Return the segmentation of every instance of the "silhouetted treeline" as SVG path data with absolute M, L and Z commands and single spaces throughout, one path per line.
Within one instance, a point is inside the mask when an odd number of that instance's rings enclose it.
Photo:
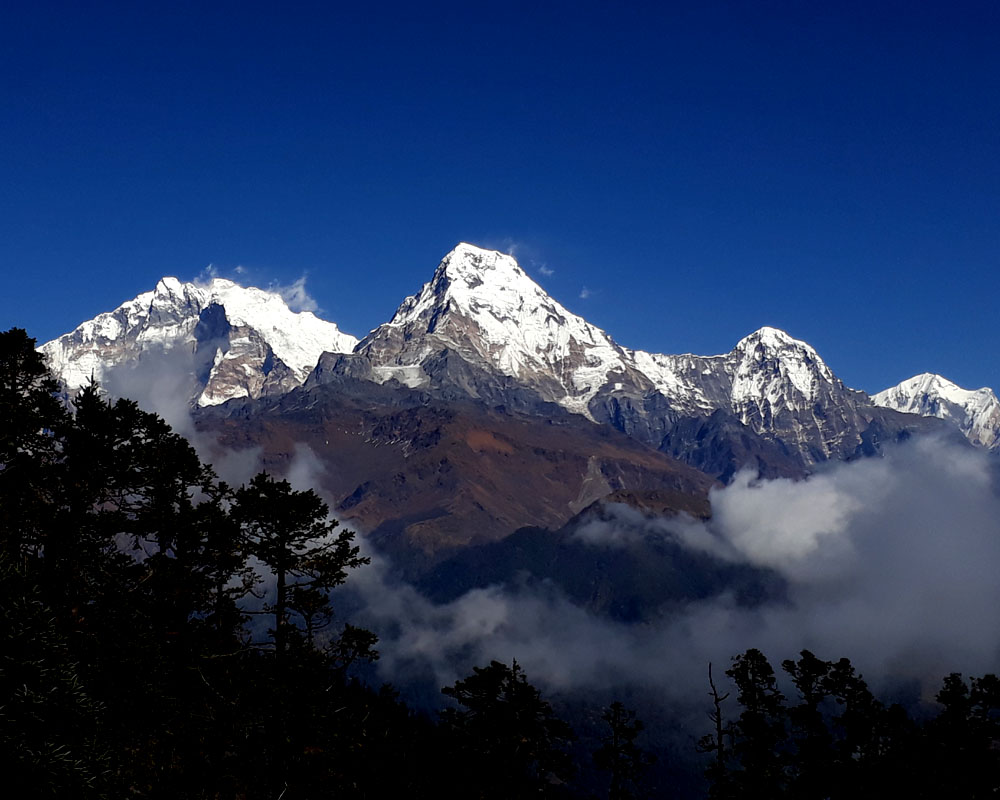
M 876 698 L 848 660 L 824 661 L 805 649 L 797 661 L 787 660 L 780 664 L 796 693 L 787 698 L 779 688 L 777 675 L 761 651 L 752 649 L 734 659 L 726 673 L 737 693 L 724 692 L 710 675 L 713 732 L 700 739 L 699 749 L 710 757 L 708 772 L 711 798 L 793 798 L 804 800 L 904 797 L 911 798 L 987 798 L 1000 794 L 1000 680 L 992 674 L 966 681 L 958 674 L 949 674 L 936 698 L 942 709 L 936 717 L 915 719 L 899 704 L 886 706 Z M 737 708 L 725 713 L 731 699 Z
M 368 796 L 408 792 L 433 745 L 429 723 L 413 715 L 390 690 L 373 691 L 349 679 L 351 664 L 376 657 L 373 634 L 341 623 L 335 630 L 327 592 L 363 561 L 348 532 L 336 530 L 320 498 L 263 474 L 236 491 L 219 481 L 186 441 L 159 419 L 126 400 L 108 402 L 93 385 L 80 392 L 68 410 L 56 395 L 57 387 L 24 331 L 13 330 L 0 335 L 0 725 L 2 780 L 29 796 L 254 797 L 311 797 L 335 787 L 341 795 Z M 250 607 L 267 622 L 250 633 Z M 251 563 L 269 575 L 268 597 Z
M 517 665 L 492 662 L 442 690 L 454 703 L 435 719 L 410 710 L 391 687 L 371 688 L 352 676 L 352 667 L 378 658 L 374 633 L 337 620 L 328 593 L 364 562 L 349 532 L 338 529 L 319 496 L 262 473 L 239 489 L 227 486 L 163 420 L 127 400 L 108 401 L 94 384 L 81 391 L 67 408 L 32 339 L 21 329 L 0 333 L 0 779 L 20 797 L 122 798 L 406 798 L 644 797 L 644 776 L 655 759 L 637 741 L 644 726 L 617 701 L 602 711 L 603 730 L 588 756 L 605 777 L 600 786 L 578 786 L 572 733 Z M 713 798 L 995 797 L 1000 771 L 1000 682 L 992 675 L 966 682 L 952 674 L 938 697 L 944 710 L 930 722 L 918 723 L 898 706 L 883 707 L 846 660 L 825 663 L 809 653 L 782 665 L 799 697 L 787 699 L 762 653 L 752 650 L 732 660 L 729 689 L 712 681 L 712 731 L 701 740 Z
M 412 712 L 390 687 L 369 688 L 351 677 L 352 665 L 378 658 L 374 633 L 336 621 L 328 593 L 364 561 L 347 531 L 339 530 L 319 497 L 262 473 L 237 490 L 226 485 L 164 421 L 127 400 L 108 401 L 94 384 L 81 391 L 67 408 L 32 339 L 21 329 L 0 333 L 0 779 L 20 797 L 306 798 L 319 797 L 566 797 L 574 770 L 565 748 L 574 736 L 517 666 L 494 662 L 444 690 L 456 703 L 436 720 Z M 609 757 L 610 771 L 623 787 L 635 775 Z

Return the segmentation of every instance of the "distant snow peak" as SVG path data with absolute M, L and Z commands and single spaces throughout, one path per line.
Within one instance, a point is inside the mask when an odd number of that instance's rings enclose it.
M 992 389 L 966 390 L 937 374 L 924 372 L 872 396 L 872 401 L 877 405 L 904 412 L 940 418 L 956 423 L 968 439 L 974 443 L 992 449 L 1000 449 L 1000 403 Z
M 41 346 L 58 378 L 69 391 L 75 391 L 93 377 L 100 381 L 112 368 L 134 365 L 150 353 L 176 350 L 190 354 L 190 371 L 196 376 L 193 400 L 201 405 L 214 405 L 235 397 L 255 397 L 274 391 L 286 391 L 303 382 L 324 351 L 349 352 L 356 345 L 356 338 L 340 332 L 335 324 L 317 319 L 311 312 L 293 312 L 279 294 L 216 277 L 202 283 L 186 283 L 169 276 L 160 279 L 153 289 L 79 326 L 76 330 Z

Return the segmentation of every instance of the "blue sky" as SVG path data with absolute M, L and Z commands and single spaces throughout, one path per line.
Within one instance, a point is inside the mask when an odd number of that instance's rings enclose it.
M 662 352 L 721 353 L 760 325 L 774 325 L 810 342 L 849 385 L 874 391 L 921 371 L 936 371 L 967 387 L 1000 386 L 996 313 L 1000 274 L 1000 5 L 993 3 L 770 3 L 338 3 L 4 4 L 0 23 L 0 326 L 20 325 L 43 342 L 151 287 L 165 273 L 191 280 L 211 264 L 224 276 L 241 265 L 252 282 L 288 284 L 303 276 L 326 318 L 359 335 L 388 318 L 402 297 L 419 289 L 445 252 L 461 240 L 515 252 L 527 270 L 558 300 L 610 332 L 623 345 Z

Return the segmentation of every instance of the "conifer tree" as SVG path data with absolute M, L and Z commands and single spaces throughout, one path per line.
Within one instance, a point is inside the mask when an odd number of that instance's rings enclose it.
M 731 768 L 734 728 L 732 723 L 726 721 L 722 706 L 730 696 L 729 692 L 722 694 L 717 687 L 713 675 L 711 662 L 708 666 L 708 677 L 710 689 L 709 696 L 712 700 L 712 710 L 708 713 L 712 726 L 712 732 L 701 737 L 696 747 L 699 753 L 711 754 L 711 762 L 704 772 L 710 783 L 709 797 L 713 800 L 727 800 L 735 796 L 735 790 Z
M 830 796 L 829 787 L 834 780 L 833 769 L 833 742 L 824 717 L 824 702 L 828 695 L 828 677 L 832 664 L 821 660 L 808 650 L 802 650 L 799 661 L 787 660 L 782 663 L 782 668 L 791 678 L 800 695 L 800 703 L 790 708 L 788 714 L 793 744 L 795 748 L 795 769 L 791 781 L 793 794 L 806 800 L 813 798 L 825 798 Z
M 784 696 L 778 688 L 774 672 L 763 653 L 756 649 L 751 649 L 733 659 L 733 665 L 726 673 L 734 682 L 738 691 L 737 700 L 743 709 L 735 723 L 734 753 L 740 765 L 735 777 L 740 796 L 777 798 L 784 796 L 786 787 L 786 753 L 785 746 L 787 714 L 784 705 Z
M 96 798 L 106 796 L 112 764 L 111 751 L 101 734 L 106 709 L 92 697 L 83 684 L 68 641 L 23 566 L 12 564 L 8 556 L 0 553 L 0 774 L 5 786 L 21 797 L 59 797 Z
M 643 773 L 655 760 L 652 756 L 637 745 L 636 740 L 644 728 L 643 723 L 637 719 L 634 711 L 628 709 L 619 701 L 615 701 L 603 711 L 602 718 L 608 725 L 608 732 L 602 739 L 601 747 L 594 752 L 594 762 L 599 769 L 610 772 L 609 800 L 629 800 L 640 796 L 640 780 Z
M 288 647 L 290 615 L 295 609 L 293 592 L 316 601 L 316 592 L 324 592 L 344 583 L 348 570 L 368 563 L 369 559 L 359 555 L 359 548 L 352 545 L 353 533 L 346 530 L 334 533 L 339 523 L 329 518 L 327 505 L 312 491 L 294 491 L 287 480 L 277 480 L 265 473 L 258 473 L 248 485 L 236 491 L 233 517 L 241 526 L 247 552 L 272 571 L 275 581 L 274 601 L 268 607 L 274 619 L 272 634 L 276 659 L 280 662 Z M 315 617 L 319 611 L 314 601 L 306 611 Z
M 490 798 L 498 800 L 544 796 L 559 782 L 568 780 L 572 773 L 572 765 L 566 751 L 567 744 L 574 738 L 571 728 L 555 715 L 551 706 L 529 682 L 515 659 L 510 666 L 493 660 L 487 667 L 473 667 L 473 674 L 442 690 L 443 694 L 454 699 L 462 708 L 449 708 L 441 711 L 440 720 L 451 746 L 457 754 L 459 771 L 456 796 Z
M 0 548 L 15 562 L 24 563 L 27 559 L 39 557 L 48 530 L 61 478 L 60 438 L 69 423 L 69 415 L 57 396 L 59 387 L 49 372 L 42 356 L 35 348 L 35 342 L 23 329 L 13 328 L 0 334 Z

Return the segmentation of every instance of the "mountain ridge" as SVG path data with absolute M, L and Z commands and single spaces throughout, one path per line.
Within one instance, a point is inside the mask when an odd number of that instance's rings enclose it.
M 717 475 L 730 474 L 740 451 L 782 461 L 776 446 L 804 470 L 824 460 L 850 458 L 878 437 L 906 435 L 906 425 L 886 410 L 936 417 L 957 425 L 972 442 L 990 448 L 1000 447 L 1000 405 L 990 390 L 971 393 L 945 381 L 927 381 L 926 401 L 918 404 L 897 386 L 871 397 L 844 385 L 811 345 L 768 325 L 742 338 L 727 354 L 710 355 L 652 353 L 620 346 L 608 333 L 553 300 L 509 255 L 462 242 L 443 258 L 427 283 L 403 300 L 392 317 L 359 340 L 307 312 L 292 312 L 278 294 L 217 279 L 202 285 L 165 277 L 154 288 L 41 347 L 60 380 L 71 389 L 122 366 L 150 360 L 160 351 L 180 350 L 191 354 L 192 400 L 198 405 L 218 405 L 235 398 L 281 395 L 302 384 L 317 385 L 338 374 L 429 391 L 441 399 L 467 397 L 492 405 L 544 413 L 550 403 L 595 422 L 609 424 L 659 450 L 680 455 L 712 438 L 743 439 L 722 461 L 710 459 L 700 467 Z

